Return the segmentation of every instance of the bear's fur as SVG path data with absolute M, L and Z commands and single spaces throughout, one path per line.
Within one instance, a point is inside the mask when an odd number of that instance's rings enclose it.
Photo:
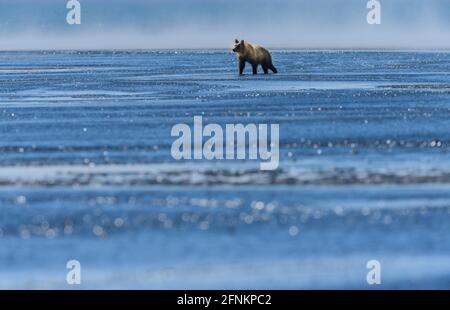
M 242 75 L 245 67 L 246 62 L 252 64 L 253 74 L 257 74 L 257 70 L 259 65 L 261 65 L 265 74 L 268 74 L 270 68 L 273 73 L 277 73 L 277 70 L 274 66 L 272 62 L 272 57 L 269 51 L 263 47 L 246 42 L 243 40 L 240 41 L 236 39 L 235 44 L 233 50 L 237 55 L 239 63 L 239 74 Z

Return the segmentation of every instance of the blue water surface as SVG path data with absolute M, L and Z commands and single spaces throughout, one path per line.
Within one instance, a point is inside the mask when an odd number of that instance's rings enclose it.
M 66 283 L 66 261 L 73 259 L 80 261 L 82 268 L 82 288 L 167 288 L 188 289 L 211 288 L 225 289 L 396 288 L 450 288 L 450 54 L 443 52 L 274 51 L 273 55 L 279 74 L 252 76 L 249 69 L 243 77 L 238 76 L 235 57 L 228 51 L 0 52 L 0 288 L 73 288 Z M 275 171 L 260 171 L 255 161 L 175 161 L 171 155 L 171 127 L 179 123 L 193 124 L 193 116 L 202 116 L 204 123 L 280 124 L 280 167 Z M 382 270 L 382 285 L 374 287 L 367 284 L 368 260 L 379 260 Z

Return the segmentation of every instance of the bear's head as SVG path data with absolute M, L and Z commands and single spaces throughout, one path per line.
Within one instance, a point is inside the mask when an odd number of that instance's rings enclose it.
M 245 44 L 244 40 L 239 41 L 238 39 L 235 39 L 235 43 L 234 45 L 233 52 L 238 53 L 238 54 L 243 53 L 245 48 Z

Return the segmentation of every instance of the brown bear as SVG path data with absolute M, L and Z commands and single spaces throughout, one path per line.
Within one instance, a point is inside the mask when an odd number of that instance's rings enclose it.
M 272 62 L 272 57 L 269 51 L 263 47 L 246 42 L 243 40 L 240 41 L 236 38 L 235 43 L 233 50 L 237 55 L 239 63 L 239 74 L 242 75 L 245 67 L 246 62 L 251 63 L 253 70 L 253 74 L 257 74 L 257 70 L 259 65 L 261 65 L 265 74 L 269 74 L 269 68 L 273 73 L 277 73 L 277 70 L 274 66 Z

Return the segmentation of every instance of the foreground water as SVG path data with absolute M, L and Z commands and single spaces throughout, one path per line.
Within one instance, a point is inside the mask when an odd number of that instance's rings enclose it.
M 405 52 L 310 52 L 276 51 L 273 58 L 281 74 L 238 77 L 234 55 L 228 52 L 157 51 L 149 52 L 2 52 L 0 59 L 0 288 L 70 288 L 66 283 L 66 261 L 76 259 L 82 264 L 82 288 L 374 288 L 366 283 L 366 262 L 375 259 L 382 264 L 382 288 L 450 288 L 450 54 Z M 276 171 L 260 171 L 254 162 L 175 162 L 170 155 L 172 126 L 180 122 L 191 124 L 195 115 L 201 115 L 206 123 L 280 123 L 280 168 Z

